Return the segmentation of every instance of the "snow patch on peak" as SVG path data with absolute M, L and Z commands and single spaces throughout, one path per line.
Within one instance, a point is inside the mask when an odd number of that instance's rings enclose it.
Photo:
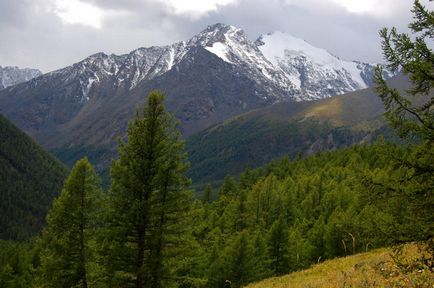
M 281 70 L 292 83 L 300 90 L 302 94 L 309 95 L 307 99 L 315 99 L 327 97 L 352 91 L 368 87 L 371 83 L 373 66 L 365 63 L 355 62 L 342 60 L 324 49 L 316 47 L 301 39 L 285 33 L 279 31 L 262 36 L 255 43 L 264 55 L 276 68 Z
M 265 86 L 273 85 L 277 89 L 281 90 L 280 94 L 289 94 L 294 87 L 288 79 L 280 70 L 275 68 L 264 56 L 255 44 L 249 40 L 243 30 L 230 25 L 218 24 L 210 26 L 192 39 L 189 43 L 204 47 L 208 51 L 214 54 L 226 62 L 236 66 L 246 72 L 256 82 L 260 85 Z
M 276 32 L 261 36 L 257 41 L 258 46 L 266 58 L 275 65 L 279 64 L 277 60 L 285 58 L 285 52 L 296 56 L 303 55 L 309 58 L 314 62 L 321 65 L 333 64 L 339 62 L 340 59 L 330 54 L 327 50 L 315 47 L 304 40 L 282 32 L 276 30 Z
M 194 36 L 188 41 L 187 46 L 195 46 L 212 47 L 215 42 L 225 43 L 229 39 L 234 37 L 238 40 L 247 40 L 247 37 L 242 30 L 236 27 L 219 23 L 214 25 L 209 26 L 204 30 L 198 34 Z
M 227 54 L 229 49 L 227 46 L 220 42 L 216 42 L 210 47 L 208 46 L 204 48 L 217 56 L 226 62 L 231 63 L 233 63 L 227 58 Z

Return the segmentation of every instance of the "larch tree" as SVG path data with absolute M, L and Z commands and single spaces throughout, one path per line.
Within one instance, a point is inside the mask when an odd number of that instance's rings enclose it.
M 271 265 L 273 272 L 275 276 L 281 275 L 287 273 L 289 270 L 289 261 L 288 254 L 289 256 L 288 237 L 288 230 L 283 217 L 281 217 L 274 222 L 270 229 L 269 234 L 268 244 L 269 256 L 271 261 Z
M 409 28 L 413 33 L 414 38 L 405 33 L 398 33 L 396 28 L 389 29 L 383 28 L 380 32 L 382 43 L 383 54 L 387 63 L 387 67 L 395 72 L 399 71 L 408 76 L 412 87 L 406 91 L 408 95 L 403 95 L 395 88 L 389 87 L 382 75 L 382 71 L 381 66 L 378 66 L 375 72 L 376 89 L 384 104 L 386 111 L 385 115 L 392 127 L 396 129 L 400 136 L 404 137 L 410 135 L 414 135 L 424 140 L 434 142 L 434 96 L 432 90 L 434 86 L 434 54 L 431 46 L 434 36 L 434 11 L 429 11 L 417 0 L 416 0 L 412 9 L 414 22 L 410 23 Z
M 400 236 L 397 241 L 405 241 L 409 239 L 429 239 L 433 234 L 430 224 L 434 221 L 432 214 L 432 208 L 434 204 L 434 177 L 434 167 L 433 163 L 434 155 L 434 56 L 432 45 L 434 37 L 434 11 L 430 11 L 417 0 L 415 0 L 412 11 L 414 21 L 408 25 L 413 35 L 397 32 L 396 28 L 389 29 L 384 28 L 380 31 L 383 52 L 388 68 L 394 71 L 400 71 L 408 77 L 411 87 L 405 91 L 406 96 L 395 88 L 390 87 L 382 77 L 382 71 L 380 66 L 377 67 L 375 75 L 376 89 L 384 104 L 386 111 L 385 115 L 390 124 L 401 137 L 415 136 L 422 144 L 400 156 L 390 154 L 391 159 L 394 159 L 391 176 L 387 182 L 370 181 L 370 189 L 382 189 L 393 195 L 398 195 L 405 198 L 406 208 L 411 209 L 412 216 L 405 222 L 412 224 L 405 228 L 405 237 Z
M 42 239 L 43 247 L 41 257 L 42 281 L 49 287 L 88 287 L 96 282 L 95 275 L 96 259 L 95 248 L 96 233 L 101 226 L 99 220 L 100 207 L 102 194 L 100 186 L 100 181 L 86 157 L 77 162 L 65 182 L 61 193 L 54 201 L 53 206 L 47 216 L 47 227 L 44 231 Z
M 121 142 L 119 146 L 119 159 L 114 162 L 111 169 L 111 186 L 104 248 L 106 252 L 105 261 L 107 285 L 111 286 L 134 287 L 162 287 L 169 282 L 176 262 L 168 260 L 171 250 L 178 249 L 182 246 L 179 242 L 186 227 L 186 215 L 189 211 L 190 197 L 186 189 L 190 181 L 183 175 L 187 168 L 186 154 L 173 116 L 164 109 L 164 93 L 157 91 L 152 91 L 148 96 L 148 100 L 142 115 L 138 112 L 133 121 L 129 123 L 127 134 L 127 142 Z

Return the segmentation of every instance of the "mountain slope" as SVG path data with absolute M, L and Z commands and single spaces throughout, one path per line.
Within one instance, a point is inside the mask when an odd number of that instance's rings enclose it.
M 415 244 L 406 244 L 401 249 L 401 254 L 397 254 L 396 250 L 392 248 L 382 249 L 338 259 L 330 260 L 324 262 L 316 265 L 311 268 L 279 277 L 270 278 L 260 282 L 246 286 L 248 288 L 265 288 L 269 287 L 280 288 L 292 287 L 296 288 L 301 287 L 321 288 L 346 287 L 430 287 L 434 279 L 434 273 L 428 269 L 419 269 L 420 264 L 417 259 L 432 259 L 433 255 L 429 253 L 429 248 Z
M 40 231 L 45 219 L 45 215 L 54 197 L 60 190 L 63 180 L 66 176 L 67 170 L 65 166 L 41 148 L 32 140 L 8 121 L 7 119 L 0 115 L 0 133 L 1 137 L 0 144 L 0 239 L 24 239 Z
M 221 181 L 227 174 L 238 175 L 246 166 L 255 167 L 261 166 L 275 158 L 287 155 L 294 157 L 299 154 L 309 154 L 325 150 L 331 150 L 356 144 L 374 141 L 378 136 L 383 135 L 387 138 L 398 141 L 392 131 L 387 127 L 382 115 L 384 111 L 383 105 L 373 89 L 366 89 L 358 91 L 321 100 L 304 102 L 283 102 L 250 111 L 240 115 L 233 117 L 228 120 L 192 135 L 186 139 L 186 149 L 189 155 L 191 164 L 189 175 L 197 185 L 213 181 Z M 88 156 L 91 162 L 95 164 L 99 171 L 105 171 L 102 175 L 108 175 L 108 168 L 112 159 L 116 154 L 116 146 L 112 144 L 99 144 L 96 140 L 94 144 L 57 147 L 51 150 L 61 160 L 70 165 L 83 156 Z M 105 131 L 104 127 L 88 126 L 88 130 L 76 138 L 96 139 Z M 193 65 L 191 72 L 184 77 L 194 77 L 198 87 L 207 87 L 206 75 L 201 75 Z M 400 89 L 405 89 L 407 81 L 401 76 L 388 81 L 392 85 Z M 179 95 L 188 94 L 188 90 L 182 92 L 181 87 L 175 85 L 178 80 L 173 78 L 168 73 L 168 80 L 172 79 L 174 87 Z M 100 114 L 109 119 L 113 118 L 111 112 L 107 111 L 103 113 L 91 114 L 95 117 Z M 122 117 L 126 117 L 127 112 L 115 112 Z M 192 104 L 192 110 L 199 109 Z M 172 110 L 177 108 L 171 105 Z M 218 113 L 224 113 L 223 109 Z
M 146 96 L 150 90 L 160 89 L 166 92 L 168 107 L 181 121 L 181 130 L 186 137 L 238 114 L 279 102 L 312 99 L 331 96 L 333 94 L 361 88 L 350 75 L 342 80 L 330 81 L 320 80 L 325 72 L 314 70 L 322 68 L 316 65 L 310 71 L 318 77 L 305 80 L 296 79 L 288 72 L 289 66 L 278 66 L 274 58 L 260 50 L 270 45 L 260 46 L 250 41 L 243 31 L 233 26 L 222 24 L 214 24 L 188 40 L 161 47 L 140 48 L 123 55 L 97 53 L 73 65 L 43 75 L 25 83 L 0 91 L 0 111 L 45 147 L 52 149 L 67 146 L 84 146 L 96 144 L 113 145 L 116 138 L 124 133 L 128 118 L 132 117 L 136 108 L 144 103 Z M 303 67 L 314 61 L 305 57 Z M 352 84 L 343 87 L 341 82 Z M 297 61 L 291 71 L 297 69 Z M 276 44 L 276 50 L 282 48 Z
M 166 103 L 167 107 L 180 121 L 180 130 L 186 138 L 211 126 L 246 112 L 279 103 L 297 108 L 305 104 L 294 104 L 299 100 L 330 96 L 330 93 L 339 92 L 358 88 L 351 85 L 343 89 L 340 82 L 322 82 L 312 78 L 308 88 L 297 87 L 297 81 L 283 67 L 276 67 L 273 59 L 267 59 L 259 46 L 251 41 L 241 29 L 226 24 L 214 24 L 188 40 L 161 47 L 140 48 L 123 55 L 109 55 L 98 53 L 68 67 L 42 75 L 27 82 L 0 90 L 0 111 L 16 125 L 30 135 L 42 146 L 54 152 L 63 161 L 72 164 L 81 156 L 88 154 L 99 170 L 106 168 L 116 153 L 116 139 L 124 136 L 128 121 L 145 102 L 148 93 L 156 88 L 162 90 L 167 94 Z M 315 125 L 311 124 L 311 137 L 309 141 L 316 142 Z M 309 89 L 327 92 L 309 95 Z M 328 89 L 323 88 L 333 84 L 337 86 Z M 301 123 L 297 129 L 304 129 Z M 308 57 L 303 60 L 310 64 Z M 347 77 L 345 81 L 353 81 Z M 281 134 L 288 134 L 282 130 Z
M 263 165 L 273 159 L 286 155 L 293 157 L 299 154 L 309 154 L 325 150 L 331 150 L 360 143 L 368 143 L 374 140 L 380 135 L 396 140 L 395 136 L 387 126 L 382 116 L 384 109 L 380 99 L 372 88 L 362 90 L 317 101 L 290 103 L 278 103 L 271 106 L 251 111 L 214 126 L 192 136 L 187 139 L 186 148 L 192 163 L 189 174 L 195 183 L 221 180 L 227 175 L 238 175 L 246 166 L 255 167 Z M 407 81 L 402 76 L 389 80 L 390 85 L 400 89 L 405 89 Z
M 36 69 L 32 69 L 26 68 L 21 69 L 17 67 L 6 66 L 4 67 L 0 66 L 0 90 L 5 88 L 11 86 L 24 82 L 28 81 L 38 76 L 42 75 L 42 72 Z

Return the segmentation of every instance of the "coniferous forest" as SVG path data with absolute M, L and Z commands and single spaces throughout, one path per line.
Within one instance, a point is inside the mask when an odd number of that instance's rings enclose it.
M 242 287 L 249 283 L 303 269 L 325 260 L 414 241 L 425 241 L 433 251 L 434 195 L 434 125 L 432 89 L 434 82 L 434 56 L 427 43 L 434 38 L 434 13 L 426 10 L 417 0 L 414 5 L 415 20 L 409 26 L 416 35 L 414 39 L 393 29 L 381 30 L 382 46 L 389 68 L 402 71 L 413 84 L 407 96 L 388 86 L 379 67 L 376 72 L 376 89 L 384 104 L 389 125 L 411 144 L 394 144 L 381 139 L 370 145 L 362 145 L 291 159 L 287 157 L 276 159 L 261 168 L 245 170 L 239 177 L 228 175 L 218 187 L 209 185 L 202 191 L 194 191 L 186 175 L 189 165 L 177 121 L 164 107 L 164 92 L 154 91 L 149 94 L 145 105 L 129 123 L 126 138 L 118 143 L 118 158 L 112 161 L 110 172 L 110 187 L 103 190 L 100 178 L 87 158 L 76 161 L 47 214 L 45 223 L 35 223 L 37 228 L 43 226 L 39 233 L 33 226 L 27 229 L 27 216 L 20 210 L 2 216 L 0 221 L 23 229 L 1 229 L 0 251 L 0 287 Z M 47 156 L 29 163 L 22 160 L 7 174 L 0 184 L 10 186 L 11 174 L 24 173 L 41 178 L 37 189 L 53 189 L 57 180 L 66 174 L 66 168 Z M 32 190 L 23 179 L 15 190 L 18 198 L 26 200 L 25 192 Z M 41 204 L 32 210 L 36 215 L 46 212 L 44 199 L 30 199 Z M 50 171 L 54 176 L 35 173 L 32 169 L 42 163 L 40 169 Z M 2 167 L 11 156 L 11 152 L 0 157 Z M 1 201 L 12 209 L 24 204 Z M 424 262 L 431 271 L 433 262 L 432 256 Z M 7 148 L 12 151 L 13 142 Z M 14 217 L 22 220 L 13 222 Z M 23 162 L 27 168 L 20 168 Z

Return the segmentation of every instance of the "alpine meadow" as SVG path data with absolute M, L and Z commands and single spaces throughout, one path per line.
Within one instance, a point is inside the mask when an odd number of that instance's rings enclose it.
M 394 27 L 374 31 L 381 45 L 384 63 L 375 64 L 359 61 L 348 61 L 285 32 L 277 31 L 262 35 L 253 42 L 242 29 L 220 23 L 211 25 L 188 40 L 169 45 L 140 48 L 123 55 L 96 53 L 72 65 L 47 73 L 28 68 L 0 67 L 0 287 L 104 288 L 109 287 L 159 288 L 318 287 L 434 287 L 434 275 L 434 14 L 432 1 L 414 0 L 412 7 L 405 3 L 406 13 L 412 17 L 406 34 Z M 326 1 L 334 12 L 314 1 L 287 3 L 252 1 L 251 8 L 242 0 L 224 2 L 208 1 L 194 7 L 167 1 L 61 1 L 38 1 L 22 9 L 57 17 L 52 34 L 65 32 L 61 39 L 99 32 L 96 40 L 107 46 L 112 32 L 127 44 L 136 31 L 151 31 L 149 22 L 159 14 L 162 29 L 155 43 L 174 33 L 179 37 L 189 26 L 240 14 L 239 23 L 256 30 L 268 16 L 252 25 L 240 9 L 274 11 L 273 5 L 287 5 L 300 13 L 340 13 L 350 25 L 393 15 L 379 13 L 390 2 L 377 6 L 371 17 L 368 10 L 359 11 L 338 1 Z M 12 58 L 30 61 L 30 55 Z M 78 41 L 75 45 L 84 49 L 88 45 Z M 374 24 L 352 32 L 371 29 Z M 42 29 L 43 22 L 31 29 Z M 137 10 L 145 14 L 136 19 Z M 274 25 L 282 21 L 277 16 Z

